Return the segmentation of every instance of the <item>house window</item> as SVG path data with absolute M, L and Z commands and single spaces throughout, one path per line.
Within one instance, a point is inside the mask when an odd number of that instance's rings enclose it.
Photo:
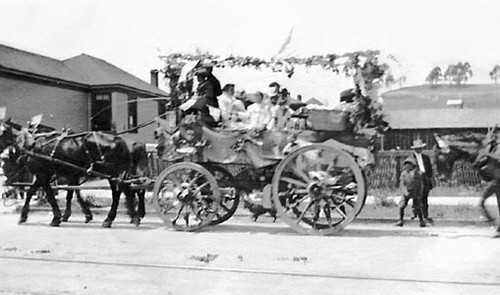
M 129 132 L 133 133 L 137 133 L 137 129 L 134 129 L 135 128 L 137 127 L 137 123 L 138 119 L 137 116 L 138 112 L 137 107 L 138 109 L 137 101 L 137 97 L 129 97 L 128 100 L 128 112 L 127 121 Z M 131 130 L 131 129 L 133 129 L 135 130 Z
M 98 101 L 104 101 L 109 102 L 110 100 L 110 95 L 108 94 L 96 94 L 95 96 L 95 100 Z
M 95 94 L 92 96 L 91 107 L 91 130 L 96 131 L 111 131 L 112 127 L 112 121 L 111 98 L 111 94 Z

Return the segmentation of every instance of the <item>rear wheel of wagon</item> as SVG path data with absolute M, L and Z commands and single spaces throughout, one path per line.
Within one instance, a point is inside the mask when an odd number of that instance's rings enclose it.
M 273 177 L 272 186 L 272 192 L 274 205 L 281 219 L 298 232 L 315 235 L 328 235 L 338 232 L 351 223 L 361 210 L 366 198 L 366 183 L 362 171 L 352 156 L 331 146 L 319 144 L 315 144 L 297 149 L 287 156 L 278 166 Z
M 153 202 L 157 210 L 159 215 L 167 225 L 181 231 L 195 231 L 209 224 L 213 219 L 218 211 L 220 202 L 220 191 L 215 178 L 208 170 L 198 164 L 187 162 L 174 164 L 163 170 L 155 182 L 153 190 Z
M 240 196 L 239 192 L 235 186 L 234 187 L 235 182 L 234 177 L 225 169 L 219 166 L 213 165 L 206 168 L 214 175 L 216 180 L 219 187 L 221 197 L 221 201 L 218 212 L 212 221 L 211 221 L 210 225 L 217 225 L 222 223 L 226 221 L 233 216 L 237 209 L 239 205 L 240 200 Z

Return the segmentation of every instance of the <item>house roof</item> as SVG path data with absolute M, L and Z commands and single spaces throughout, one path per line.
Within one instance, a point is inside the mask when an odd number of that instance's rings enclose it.
M 319 105 L 324 105 L 323 102 L 320 101 L 314 98 L 312 98 L 308 100 L 305 103 L 308 105 L 314 104 Z
M 460 99 L 464 102 L 464 108 L 489 108 L 493 107 L 500 108 L 500 84 L 472 84 L 459 86 L 451 85 L 423 85 L 403 88 L 381 94 L 384 100 L 385 108 L 389 110 L 418 109 L 439 109 L 446 108 L 447 100 Z
M 39 78 L 59 81 L 86 88 L 111 87 L 119 87 L 129 90 L 141 92 L 155 96 L 167 96 L 165 92 L 158 88 L 101 59 L 96 58 L 86 54 L 82 54 L 78 56 L 64 60 L 59 60 L 45 56 L 21 50 L 0 44 L 0 70 L 14 72 L 19 75 L 23 75 L 34 76 Z
M 387 116 L 386 118 L 392 129 L 429 129 L 452 128 L 483 128 L 490 127 L 500 122 L 500 108 L 476 109 L 457 109 L 428 109 L 406 110 L 394 110 L 386 112 Z
M 463 85 L 459 86 L 447 85 L 426 85 L 403 88 L 383 94 L 384 106 L 390 126 L 394 129 L 423 129 L 446 128 L 483 128 L 490 127 L 497 123 L 500 123 L 500 85 L 494 84 Z M 453 101 L 460 101 L 460 104 L 449 104 Z

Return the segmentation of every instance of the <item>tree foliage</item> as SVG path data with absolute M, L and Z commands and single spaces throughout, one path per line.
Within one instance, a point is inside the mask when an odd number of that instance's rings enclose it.
M 472 72 L 471 66 L 467 61 L 465 62 L 459 62 L 456 64 L 449 65 L 447 69 L 444 74 L 444 79 L 450 83 L 451 84 L 459 85 L 464 84 L 469 80 L 473 73 Z
M 500 77 L 500 65 L 495 65 L 492 70 L 489 74 L 491 79 L 496 83 Z
M 436 67 L 434 67 L 429 74 L 426 79 L 426 81 L 432 85 L 436 85 L 441 80 L 443 76 L 441 68 L 438 66 Z

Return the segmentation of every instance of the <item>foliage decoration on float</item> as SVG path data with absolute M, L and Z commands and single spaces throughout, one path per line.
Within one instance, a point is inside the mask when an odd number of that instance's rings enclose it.
M 189 54 L 175 53 L 158 56 L 166 64 L 161 71 L 169 81 L 169 87 L 172 98 L 181 102 L 192 95 L 192 71 L 186 72 L 186 77 L 182 77 L 184 67 L 189 65 L 194 69 L 205 63 L 210 63 L 216 68 L 226 68 L 245 67 L 260 70 L 268 68 L 275 72 L 284 72 L 290 78 L 293 74 L 295 66 L 302 66 L 309 67 L 318 66 L 327 71 L 353 78 L 355 98 L 355 106 L 350 116 L 350 120 L 354 127 L 355 132 L 362 133 L 368 129 L 380 132 L 387 130 L 388 126 L 384 119 L 382 107 L 378 100 L 378 89 L 387 82 L 396 82 L 391 72 L 391 64 L 399 64 L 398 60 L 392 55 L 382 57 L 380 50 L 367 50 L 365 51 L 357 51 L 340 54 L 314 55 L 309 57 L 291 57 L 268 60 L 256 57 L 246 56 L 233 56 L 223 57 L 209 53 Z

